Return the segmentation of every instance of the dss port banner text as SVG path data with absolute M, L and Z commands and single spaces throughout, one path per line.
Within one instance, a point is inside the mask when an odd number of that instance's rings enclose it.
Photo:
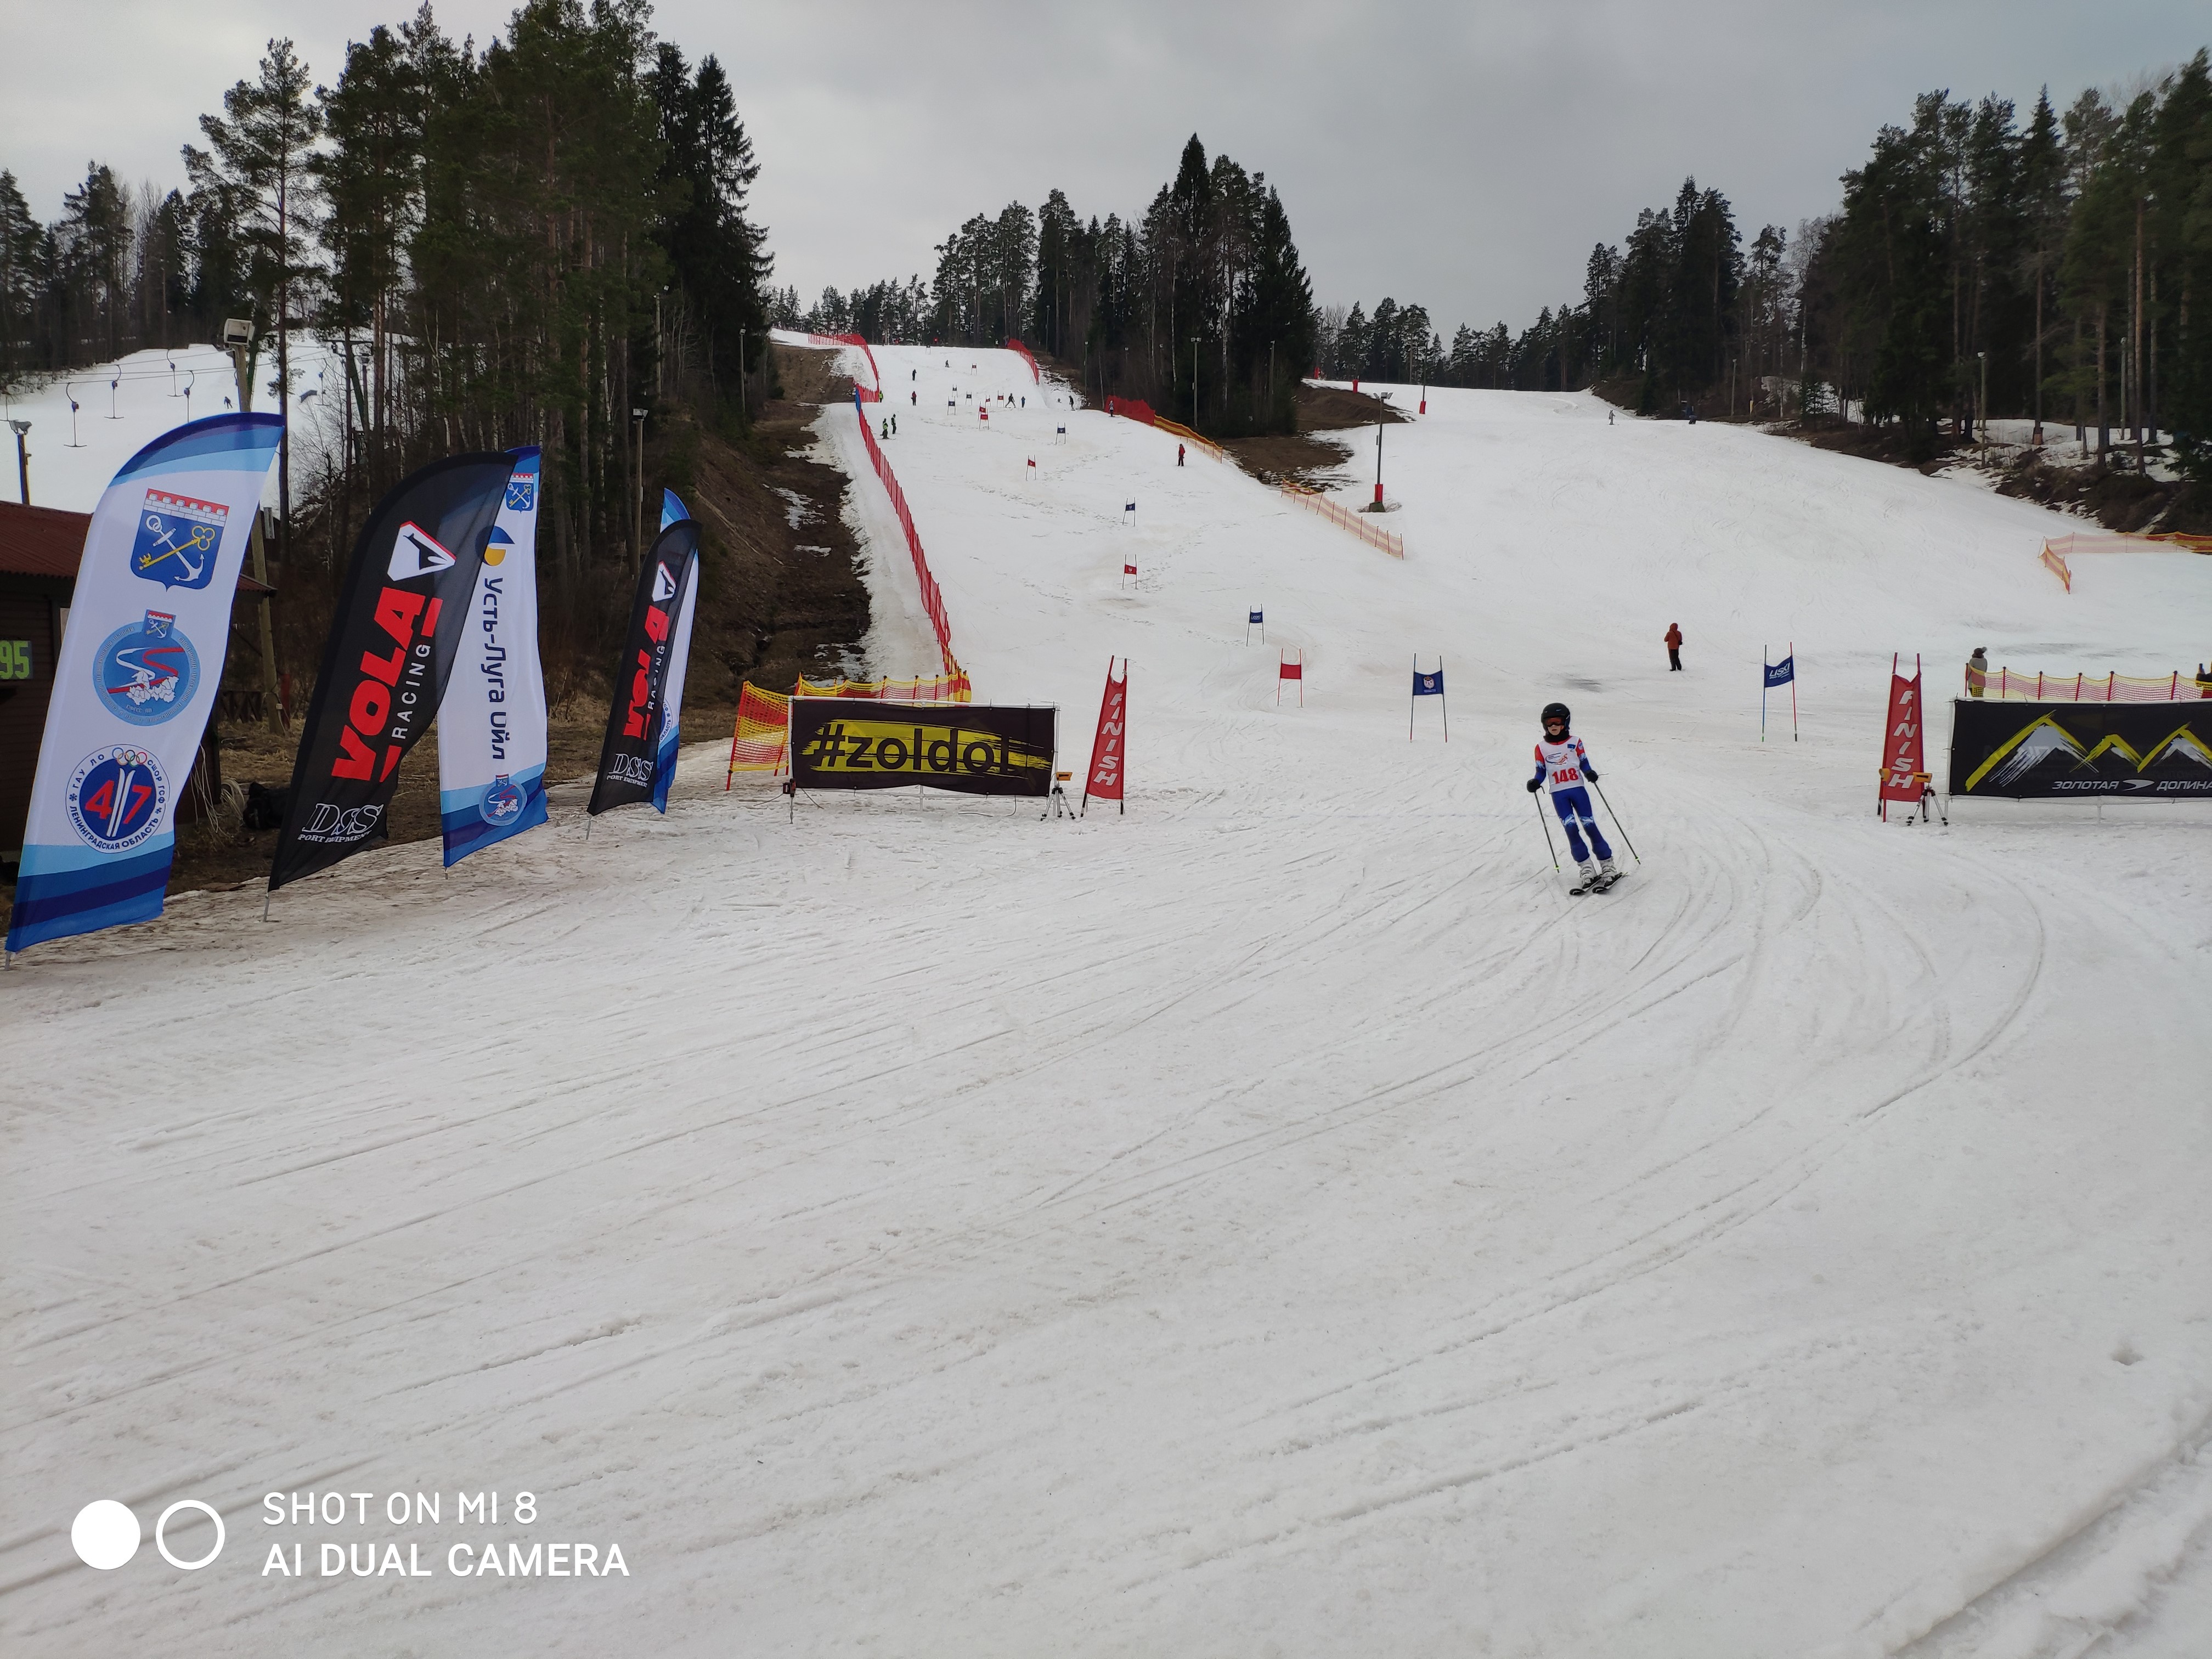
M 794 698 L 790 705 L 790 739 L 794 782 L 802 789 L 866 789 L 922 786 L 986 795 L 1049 796 L 1054 762 L 1056 708 L 964 704 L 908 705 L 895 714 L 884 706 L 853 699 Z
M 2120 703 L 1985 702 L 1964 698 L 1954 702 L 1949 789 L 1952 796 L 2027 799 L 2169 799 L 2212 798 L 2212 705 L 2204 702 Z

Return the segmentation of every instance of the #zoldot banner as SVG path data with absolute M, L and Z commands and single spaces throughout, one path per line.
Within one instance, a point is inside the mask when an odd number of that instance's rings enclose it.
M 675 767 L 673 717 L 682 693 L 698 574 L 698 526 L 686 518 L 663 528 L 641 569 L 623 655 L 618 661 L 599 770 L 587 810 L 592 816 L 620 805 L 650 800 L 664 813 Z
M 540 450 L 532 446 L 515 451 L 499 515 L 486 544 L 460 645 L 438 714 L 443 863 L 448 867 L 473 851 L 544 823 L 547 817 L 544 776 L 547 757 L 547 715 L 538 637 L 535 568 L 535 539 L 540 479 Z
M 2122 703 L 1994 702 L 1964 698 L 1954 702 L 1948 790 L 1954 797 L 2114 800 L 2199 799 L 2212 798 L 2212 719 L 2204 718 L 2203 702 Z
M 1048 797 L 1053 783 L 1057 707 L 1010 707 L 968 704 L 907 705 L 898 712 L 846 699 L 799 697 L 790 702 L 790 740 L 793 781 L 802 789 L 872 789 L 921 786 L 977 794 Z
M 238 574 L 283 423 L 270 414 L 226 414 L 185 424 L 150 442 L 118 472 L 92 514 L 39 755 L 7 949 L 159 916 L 173 855 L 173 811 L 195 758 L 222 680 Z
M 356 543 L 303 728 L 287 811 L 272 862 L 270 890 L 337 863 L 385 835 L 384 816 L 397 788 L 397 768 L 429 726 L 443 699 L 465 631 L 476 622 L 469 604 L 507 494 L 516 458 L 507 453 L 477 453 L 438 461 L 407 477 L 380 502 Z

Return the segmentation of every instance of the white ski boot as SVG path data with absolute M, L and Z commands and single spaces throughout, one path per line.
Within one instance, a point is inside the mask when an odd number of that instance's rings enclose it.
M 1612 859 L 1608 857 L 1601 860 L 1598 873 L 1593 884 L 1594 890 L 1602 893 L 1609 890 L 1621 877 L 1624 872 L 1618 868 Z
M 1570 896 L 1578 896 L 1596 889 L 1600 876 L 1597 866 L 1585 859 L 1578 865 L 1577 883 L 1569 889 Z

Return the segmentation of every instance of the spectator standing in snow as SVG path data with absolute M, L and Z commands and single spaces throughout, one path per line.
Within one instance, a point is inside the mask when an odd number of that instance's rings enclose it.
M 1680 653 L 1684 638 L 1677 623 L 1671 623 L 1664 638 L 1670 660 L 1670 672 L 1680 672 L 1682 667 Z
M 1184 446 L 1179 441 L 1177 454 L 1177 464 L 1179 467 L 1184 465 Z
M 1977 647 L 1969 659 L 1965 669 L 1965 685 L 1969 698 L 1980 699 L 1984 696 L 1988 669 L 1984 647 Z

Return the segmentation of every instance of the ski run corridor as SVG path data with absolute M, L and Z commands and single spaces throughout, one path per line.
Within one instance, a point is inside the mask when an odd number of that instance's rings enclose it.
M 908 499 L 979 702 L 1051 703 L 1079 794 L 1109 654 L 1130 658 L 1127 811 L 1041 823 L 1037 804 L 901 790 L 785 799 L 765 776 L 723 787 L 728 733 L 693 729 L 672 808 L 583 819 L 586 783 L 555 788 L 550 824 L 442 872 L 434 841 L 372 853 L 286 890 L 179 896 L 161 921 L 36 947 L 0 977 L 7 1073 L 0 1647 L 10 1655 L 1885 1656 L 2207 1655 L 2212 1627 L 2212 806 L 1958 801 L 1948 828 L 1875 817 L 1891 653 L 1923 657 L 1939 781 L 1962 662 L 2186 678 L 2212 642 L 2212 557 L 2081 557 L 2069 595 L 2037 556 L 2080 520 L 1742 428 L 1608 418 L 1592 397 L 1440 390 L 1383 444 L 1396 560 L 1170 434 L 1082 410 L 1010 351 L 878 348 L 890 461 Z M 1524 789 L 1543 703 L 1563 701 L 1638 854 L 1610 894 L 1569 898 Z M 913 565 L 848 404 L 829 405 L 817 452 L 847 471 L 874 605 L 869 672 L 937 672 Z M 206 1570 L 80 1568 L 69 1518 L 100 1497 L 153 1516 L 185 1498 L 221 1513 L 228 1544 Z M 1795 643 L 1802 741 L 1777 693 L 1759 741 L 1759 664 Z M 1447 675 L 1450 741 L 1429 697 L 1406 733 L 1413 659 Z M 1372 495 L 1373 429 L 1348 434 L 1347 507 Z M 194 1510 L 167 1533 L 186 1560 L 215 1541 Z

